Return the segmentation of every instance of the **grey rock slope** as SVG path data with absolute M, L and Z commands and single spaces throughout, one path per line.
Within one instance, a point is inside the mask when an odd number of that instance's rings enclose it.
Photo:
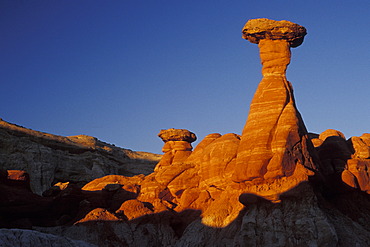
M 74 240 L 64 237 L 57 236 L 53 235 L 30 230 L 12 229 L 0 229 L 0 246 L 5 247 L 28 247 L 43 246 L 66 247 L 97 247 L 94 245 L 90 244 L 83 241 Z
M 96 178 L 111 174 L 116 174 L 130 176 L 141 174 L 150 174 L 161 157 L 161 155 L 144 152 L 135 152 L 128 149 L 124 149 L 101 141 L 94 137 L 83 135 L 65 137 L 54 135 L 32 130 L 16 125 L 7 122 L 0 119 L 0 168 L 7 170 L 24 170 L 29 173 L 31 182 L 31 188 L 35 193 L 40 194 L 58 182 L 67 182 L 84 184 Z

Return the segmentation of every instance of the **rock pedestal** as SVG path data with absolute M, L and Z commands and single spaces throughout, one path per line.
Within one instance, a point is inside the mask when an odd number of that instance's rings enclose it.
M 248 119 L 242 133 L 241 140 L 237 155 L 236 168 L 232 179 L 236 182 L 250 181 L 256 179 L 269 179 L 293 175 L 297 162 L 309 168 L 315 168 L 309 153 L 307 131 L 296 107 L 291 84 L 287 81 L 285 72 L 291 58 L 290 47 L 295 47 L 300 45 L 306 32 L 305 28 L 296 24 L 286 21 L 276 21 L 265 19 L 255 19 L 247 22 L 243 30 L 243 38 L 259 45 L 263 78 L 258 87 L 251 104 Z
M 157 165 L 154 170 L 157 171 L 166 166 L 173 164 L 180 164 L 190 155 L 192 151 L 192 147 L 191 143 L 196 140 L 196 135 L 188 130 L 182 129 L 177 129 L 171 128 L 173 129 L 161 130 L 158 135 L 165 143 L 162 149 L 162 151 L 164 154 L 161 160 Z

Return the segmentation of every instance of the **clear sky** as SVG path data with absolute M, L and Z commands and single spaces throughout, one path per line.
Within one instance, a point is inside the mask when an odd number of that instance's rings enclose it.
M 81 0 L 0 0 L 0 117 L 7 121 L 32 129 L 65 136 L 83 134 L 94 136 L 109 143 L 134 150 L 160 153 L 163 143 L 157 135 L 161 129 L 174 128 L 183 128 L 191 130 L 202 140 L 209 133 L 241 133 L 247 117 L 250 102 L 261 77 L 261 68 L 257 45 L 241 39 L 241 30 L 248 19 L 263 17 L 278 20 L 288 20 L 307 27 L 308 34 L 300 47 L 292 49 L 292 61 L 287 72 L 287 79 L 293 83 L 298 108 L 309 131 L 319 133 L 330 128 L 341 130 L 347 138 L 370 131 L 370 0 L 299 1 L 223 0 L 113 0 L 109 1 Z

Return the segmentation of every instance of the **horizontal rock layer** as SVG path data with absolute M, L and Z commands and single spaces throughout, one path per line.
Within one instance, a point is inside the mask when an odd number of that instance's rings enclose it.
M 136 152 L 126 149 L 120 148 L 110 144 L 100 141 L 96 138 L 84 135 L 65 137 L 45 133 L 28 129 L 0 120 L 0 169 L 13 170 L 22 170 L 27 171 L 30 176 L 32 190 L 39 194 L 50 188 L 54 184 L 58 182 L 69 182 L 82 184 L 90 181 L 96 178 L 109 174 L 119 174 L 127 176 L 133 176 L 141 173 L 148 174 L 152 172 L 155 166 L 161 157 L 160 155 L 144 152 Z
M 27 172 L 0 169 L 0 227 L 32 228 L 45 233 L 49 233 L 77 240 L 82 240 L 100 246 L 367 246 L 370 241 L 370 198 L 368 194 L 369 176 L 368 134 L 348 140 L 339 131 L 329 130 L 319 135 L 307 133 L 295 104 L 291 84 L 285 79 L 285 70 L 290 61 L 290 47 L 300 44 L 306 31 L 292 23 L 258 20 L 254 25 L 257 31 L 250 32 L 252 40 L 259 44 L 264 77 L 253 100 L 249 117 L 242 136 L 234 134 L 211 134 L 205 137 L 192 152 L 190 142 L 196 139 L 190 131 L 173 129 L 161 131 L 160 136 L 165 143 L 163 150 L 165 153 L 152 174 L 127 177 L 120 175 L 110 175 L 98 178 L 80 188 L 73 183 L 60 181 L 41 196 L 30 192 Z M 37 142 L 48 142 L 47 148 L 61 148 L 65 151 L 76 150 L 79 156 L 97 149 L 113 151 L 112 147 L 88 136 L 58 137 L 36 132 Z M 39 237 L 33 232 L 25 242 Z M 18 136 L 29 141 L 23 130 Z M 103 157 L 115 158 L 112 153 Z M 11 137 L 8 131 L 0 132 Z M 269 27 L 273 22 L 276 28 Z

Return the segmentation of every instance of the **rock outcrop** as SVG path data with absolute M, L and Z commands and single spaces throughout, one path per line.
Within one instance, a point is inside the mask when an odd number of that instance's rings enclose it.
M 249 20 L 243 31 L 243 36 L 260 47 L 263 78 L 253 99 L 248 120 L 241 136 L 231 133 L 222 135 L 217 133 L 209 134 L 192 150 L 191 144 L 196 138 L 195 133 L 182 129 L 161 130 L 159 137 L 164 141 L 163 156 L 152 174 L 135 176 L 109 175 L 98 178 L 86 184 L 81 188 L 72 183 L 60 181 L 41 196 L 33 194 L 28 187 L 29 181 L 26 173 L 19 171 L 0 171 L 0 197 L 7 199 L 0 202 L 0 226 L 32 229 L 90 243 L 99 246 L 352 246 L 367 246 L 370 240 L 369 153 L 369 134 L 347 140 L 340 131 L 328 130 L 320 134 L 309 134 L 296 107 L 291 84 L 286 80 L 285 71 L 290 61 L 290 48 L 301 44 L 306 31 L 302 26 L 285 21 L 278 22 L 265 19 Z M 96 142 L 89 138 L 67 138 L 63 142 L 48 139 L 49 146 L 65 147 L 65 142 L 72 142 L 69 147 L 80 151 L 82 143 L 96 149 L 110 146 Z M 92 150 L 81 152 L 78 157 Z
M 24 128 L 4 121 L 0 118 L 0 168 L 8 170 L 23 170 L 29 173 L 31 183 L 31 187 L 34 192 L 40 194 L 58 182 L 65 182 L 78 183 L 82 185 L 94 179 L 110 174 L 119 174 L 127 176 L 131 176 L 139 174 L 150 174 L 162 156 L 145 152 L 136 152 L 118 147 L 101 141 L 96 138 L 84 135 L 64 137 L 45 133 Z
M 352 187 L 361 189 L 361 190 L 370 194 L 370 133 L 366 133 L 359 137 L 353 137 L 348 140 L 350 146 L 352 151 L 351 159 L 348 159 L 346 169 L 342 173 L 342 178 L 344 182 Z
M 352 137 L 347 140 L 342 132 L 333 129 L 329 129 L 312 139 L 321 161 L 321 170 L 324 175 L 330 176 L 338 181 L 342 181 L 349 186 L 360 190 L 370 194 L 370 134 L 366 133 L 359 137 Z
M 243 29 L 243 37 L 253 43 L 257 43 L 260 49 L 260 55 L 262 66 L 262 73 L 263 77 L 253 98 L 250 108 L 248 119 L 242 133 L 241 140 L 237 155 L 235 172 L 232 179 L 237 182 L 249 181 L 255 179 L 273 179 L 292 175 L 298 163 L 312 170 L 317 169 L 312 159 L 312 145 L 308 140 L 307 131 L 295 103 L 292 86 L 287 80 L 285 73 L 291 57 L 290 47 L 295 47 L 301 44 L 306 33 L 305 27 L 286 21 L 276 21 L 265 19 L 255 19 L 247 22 Z
M 190 155 L 193 148 L 191 144 L 192 142 L 196 141 L 196 135 L 188 130 L 182 129 L 172 129 L 165 130 L 161 130 L 158 135 L 163 141 L 165 143 L 162 149 L 164 154 L 161 160 L 155 168 L 155 172 L 166 166 L 173 164 L 180 164 Z
M 16 229 L 0 229 L 0 246 L 6 247 L 27 246 L 42 246 L 65 247 L 95 247 L 97 246 L 83 241 L 75 240 L 64 237 L 43 233 L 37 231 Z

